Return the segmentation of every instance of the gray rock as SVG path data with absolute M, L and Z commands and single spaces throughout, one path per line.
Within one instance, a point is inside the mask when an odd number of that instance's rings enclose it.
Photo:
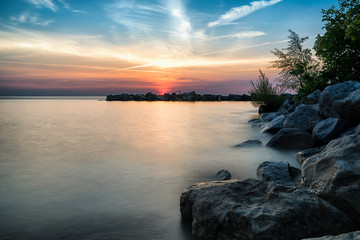
M 356 231 L 354 232 L 346 233 L 334 236 L 327 236 L 316 238 L 312 238 L 302 239 L 305 240 L 360 240 L 360 231 Z
M 344 119 L 338 118 L 328 118 L 316 124 L 316 125 L 313 130 L 312 134 L 315 140 L 315 144 L 320 145 L 324 145 L 331 141 L 332 140 L 338 137 L 344 132 L 351 126 L 349 121 Z
M 320 93 L 321 95 L 321 90 L 317 89 L 319 90 L 316 90 L 307 96 L 307 98 L 312 104 L 316 104 L 319 103 Z
M 219 181 L 230 180 L 232 177 L 229 171 L 225 169 L 224 169 L 222 170 L 221 170 L 218 172 L 217 173 L 213 178 L 214 181 Z
M 252 119 L 247 122 L 249 123 L 260 123 L 260 119 L 258 118 L 254 119 Z
M 252 179 L 242 180 L 232 180 L 220 182 L 211 182 L 194 184 L 183 192 L 180 199 L 180 210 L 184 219 L 189 219 L 192 223 L 192 233 L 196 239 L 204 239 L 208 240 L 217 239 L 252 239 L 263 240 L 267 239 L 290 240 L 288 239 L 296 240 L 308 237 L 315 237 L 353 231 L 354 227 L 350 219 L 337 209 L 330 204 L 307 191 L 284 185 L 274 185 L 273 183 Z
M 360 122 L 360 89 L 359 89 L 355 91 L 354 91 L 347 97 L 341 100 L 338 100 L 334 102 L 333 106 L 335 113 L 341 117 L 349 120 L 353 122 Z
M 317 123 L 323 120 L 319 113 L 318 109 L 317 111 L 315 105 L 308 105 L 302 104 L 297 107 L 293 113 L 289 115 L 287 119 L 285 120 L 284 127 L 287 128 L 298 128 L 311 132 Z
M 293 99 L 294 98 L 289 98 L 284 101 L 284 102 L 280 107 L 278 111 L 279 114 L 287 114 L 292 113 L 295 109 L 297 105 L 295 103 Z
M 331 141 L 322 152 L 307 159 L 306 159 L 302 165 L 302 187 L 309 189 L 316 193 L 320 197 L 328 201 L 341 210 L 346 214 L 360 227 L 360 143 L 360 135 L 352 134 L 354 135 L 345 136 Z
M 271 112 L 267 113 L 262 113 L 260 117 L 260 120 L 263 122 L 269 122 L 275 118 L 277 117 L 277 113 L 275 112 Z
M 234 146 L 237 147 L 246 147 L 261 146 L 262 144 L 263 143 L 259 140 L 254 139 L 250 139 L 236 145 Z
M 307 149 L 297 153 L 296 156 L 297 161 L 302 165 L 305 160 L 310 157 L 316 155 L 314 154 L 318 154 L 325 149 L 325 146 L 320 146 L 322 147 L 314 148 Z
M 272 133 L 276 133 L 283 128 L 284 128 L 284 123 L 287 117 L 283 115 L 280 115 L 275 118 L 268 124 L 262 129 L 262 132 Z
M 293 167 L 287 162 L 282 161 L 280 162 L 270 162 L 266 161 L 259 165 L 257 169 L 257 174 L 265 181 L 271 181 L 275 183 L 289 185 L 299 184 L 299 177 L 301 176 L 301 172 L 300 169 Z
M 320 114 L 326 118 L 331 117 L 339 117 L 339 116 L 335 111 L 333 106 L 335 101 L 342 99 L 346 97 L 352 92 L 358 89 L 360 89 L 360 82 L 356 81 L 348 81 L 346 82 L 337 84 L 326 87 L 320 95 L 319 101 L 320 107 Z
M 297 128 L 283 128 L 276 134 L 273 137 L 267 144 L 268 147 L 270 147 L 282 149 L 295 150 L 302 150 L 307 149 L 313 147 L 314 143 L 314 141 L 311 135 L 305 131 L 301 129 Z

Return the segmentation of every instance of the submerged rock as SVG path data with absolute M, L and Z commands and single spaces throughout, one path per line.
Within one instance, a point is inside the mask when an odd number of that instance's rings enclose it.
M 289 115 L 285 121 L 284 126 L 286 128 L 296 128 L 303 129 L 303 130 L 311 132 L 317 123 L 323 120 L 319 113 L 319 112 L 316 108 L 318 107 L 314 105 L 309 105 L 301 104 L 301 105 L 297 107 L 293 113 Z
M 360 240 L 360 231 L 356 231 L 354 232 L 346 233 L 334 236 L 327 236 L 316 238 L 312 238 L 302 239 L 305 240 Z
M 314 143 L 314 141 L 311 135 L 305 131 L 301 129 L 297 128 L 283 128 L 275 135 L 273 137 L 267 144 L 268 147 L 278 148 L 279 149 L 298 150 L 302 150 L 313 147 Z
M 214 181 L 219 181 L 230 180 L 232 177 L 229 171 L 225 169 L 224 169 L 222 170 L 221 170 L 218 172 L 217 173 L 213 178 Z
M 360 227 L 360 143 L 360 135 L 355 134 L 346 136 L 331 141 L 322 152 L 305 160 L 302 166 L 302 187 L 314 191 L 317 195 L 331 203 L 346 214 Z
M 326 144 L 332 140 L 338 137 L 344 132 L 351 126 L 349 121 L 344 119 L 338 118 L 329 118 L 327 119 L 322 121 L 316 124 L 312 134 L 314 138 L 317 145 L 324 145 Z
M 260 146 L 262 145 L 262 142 L 260 140 L 254 139 L 250 139 L 236 145 L 234 146 L 237 147 L 245 147 Z
M 257 169 L 257 174 L 262 177 L 263 181 L 272 181 L 272 182 L 281 184 L 290 185 L 299 184 L 299 177 L 301 176 L 301 172 L 300 169 L 293 167 L 287 162 L 282 161 L 280 162 L 270 162 L 266 161 L 259 165 Z
M 350 219 L 337 209 L 330 204 L 307 191 L 288 186 L 280 185 L 253 179 L 242 180 L 234 180 L 219 182 L 198 183 L 191 186 L 182 193 L 180 200 L 180 210 L 184 219 L 189 219 L 192 223 L 192 233 L 195 238 L 208 240 L 217 239 L 245 239 L 249 240 L 254 239 L 260 240 L 261 239 L 296 240 L 308 237 L 315 237 L 352 231 L 354 227 Z

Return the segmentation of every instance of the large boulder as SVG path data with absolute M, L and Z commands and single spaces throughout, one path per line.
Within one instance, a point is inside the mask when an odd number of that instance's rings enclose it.
M 293 187 L 275 184 L 253 179 L 242 180 L 232 180 L 220 182 L 211 182 L 194 184 L 183 192 L 180 199 L 180 209 L 182 216 L 192 222 L 192 231 L 195 238 L 208 240 L 217 239 L 246 239 L 250 240 L 255 239 L 260 240 L 264 239 L 293 240 L 301 239 L 307 237 L 315 237 L 327 235 L 333 235 L 351 231 L 355 228 L 350 219 L 337 209 L 330 204 L 315 195 L 303 190 Z
M 319 153 L 325 149 L 325 146 L 321 146 L 321 147 L 307 149 L 299 152 L 296 154 L 296 158 L 298 162 L 302 165 L 305 160 L 310 157 L 314 155 Z
M 355 232 L 346 233 L 334 236 L 327 236 L 316 238 L 312 238 L 302 239 L 305 240 L 360 240 L 360 231 L 353 231 Z
M 341 118 L 328 118 L 316 124 L 316 125 L 313 130 L 312 134 L 314 138 L 317 145 L 324 145 L 331 141 L 339 136 L 344 132 L 351 126 L 349 121 Z
M 260 117 L 260 120 L 263 122 L 269 122 L 271 121 L 278 116 L 277 113 L 278 112 L 265 112 L 267 113 L 262 113 Z
M 320 95 L 319 101 L 320 107 L 320 114 L 326 118 L 333 117 L 339 117 L 339 115 L 335 112 L 334 105 L 335 101 L 342 99 L 346 97 L 352 92 L 358 89 L 360 89 L 360 82 L 356 81 L 348 81 L 346 82 L 337 84 L 326 87 Z
M 341 100 L 335 101 L 333 105 L 335 113 L 339 115 L 341 117 L 349 120 L 353 122 L 360 122 L 360 89 L 358 89 L 350 94 L 349 96 Z
M 302 150 L 307 149 L 313 147 L 314 143 L 313 137 L 307 132 L 301 129 L 297 128 L 283 128 L 276 134 L 270 140 L 267 144 L 268 147 L 279 148 L 277 149 L 298 150 Z
M 360 227 L 360 143 L 360 135 L 356 134 L 345 136 L 331 141 L 322 152 L 306 159 L 302 165 L 302 187 L 309 189 L 316 193 L 320 197 L 330 202 L 345 213 Z
M 287 162 L 282 161 L 280 162 L 270 162 L 266 161 L 259 165 L 257 169 L 257 174 L 265 181 L 271 181 L 275 183 L 289 185 L 295 185 L 299 184 L 299 177 L 301 176 L 301 172 L 300 169 L 293 167 Z
M 288 116 L 284 123 L 284 127 L 287 128 L 298 128 L 311 132 L 317 123 L 323 120 L 319 113 L 319 112 L 316 105 L 310 105 L 302 104 L 297 107 L 293 113 Z
M 292 113 L 295 109 L 297 105 L 296 103 L 295 105 L 294 97 L 290 97 L 289 99 L 288 97 L 280 107 L 278 111 L 279 114 L 288 114 Z
M 287 117 L 283 115 L 280 115 L 275 118 L 268 124 L 262 129 L 262 132 L 272 133 L 276 133 L 283 128 L 284 128 L 284 123 Z

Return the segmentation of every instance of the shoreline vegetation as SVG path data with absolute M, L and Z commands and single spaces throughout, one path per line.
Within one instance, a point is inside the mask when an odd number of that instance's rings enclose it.
M 301 170 L 291 166 L 288 162 L 272 159 L 259 165 L 257 169 L 258 179 L 232 179 L 223 176 L 232 176 L 225 168 L 217 174 L 217 181 L 204 182 L 194 184 L 183 191 L 180 198 L 180 211 L 183 218 L 191 223 L 193 236 L 197 239 L 211 240 L 224 239 L 249 240 L 253 239 L 262 240 L 268 239 L 287 240 L 315 239 L 319 240 L 360 239 L 360 57 L 360 0 L 339 0 L 338 8 L 332 7 L 327 10 L 322 10 L 325 33 L 317 36 L 314 48 L 317 59 L 313 58 L 311 50 L 302 46 L 307 37 L 301 39 L 298 34 L 290 30 L 288 47 L 280 50 L 276 49 L 272 52 L 278 59 L 272 62 L 272 67 L 280 70 L 279 86 L 273 87 L 261 69 L 259 77 L 255 82 L 251 81 L 252 87 L 250 92 L 253 105 L 259 108 L 260 118 L 248 120 L 251 127 L 259 127 L 261 132 L 273 135 L 266 147 L 281 150 L 297 150 L 296 159 L 300 164 Z M 262 144 L 259 140 L 251 139 L 235 146 L 241 148 L 261 148 Z M 280 91 L 290 89 L 296 92 L 294 96 L 281 96 Z
M 106 95 L 106 101 L 185 101 L 189 102 L 202 101 L 250 101 L 251 99 L 250 95 L 242 94 L 243 95 L 230 94 L 226 96 L 213 94 L 198 94 L 194 91 L 190 91 L 192 92 L 187 92 L 183 93 L 179 92 L 177 95 L 174 91 L 172 94 L 167 93 L 159 95 L 149 92 L 145 94 L 132 94 L 122 93 L 118 95 Z

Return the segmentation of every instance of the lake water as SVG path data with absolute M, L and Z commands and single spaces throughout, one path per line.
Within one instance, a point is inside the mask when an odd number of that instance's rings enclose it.
M 179 200 L 182 190 L 196 182 L 209 181 L 220 169 L 228 169 L 234 178 L 256 178 L 256 167 L 264 161 L 287 161 L 296 167 L 295 152 L 282 152 L 266 148 L 265 144 L 271 137 L 266 134 L 261 134 L 259 128 L 251 126 L 247 121 L 256 116 L 257 110 L 248 102 L 108 102 L 94 98 L 20 98 L 20 99 L 0 99 L 0 239 L 168 239 L 191 239 L 191 234 L 188 224 L 182 222 L 179 210 Z M 263 141 L 263 146 L 258 148 L 233 148 L 234 145 L 251 138 L 256 138 Z

